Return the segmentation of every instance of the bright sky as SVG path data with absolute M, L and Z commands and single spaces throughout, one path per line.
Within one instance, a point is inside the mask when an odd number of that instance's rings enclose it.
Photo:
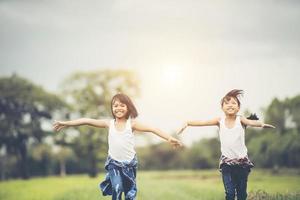
M 185 120 L 206 119 L 222 115 L 218 101 L 230 90 L 236 88 L 245 90 L 245 95 L 242 101 L 242 111 L 248 109 L 261 115 L 263 107 L 267 106 L 274 97 L 283 98 L 294 96 L 300 93 L 300 22 L 300 2 L 291 0 L 281 1 L 217 1 L 175 0 L 165 1 L 151 0 L 80 1 L 58 0 L 41 1 L 1 0 L 0 5 L 0 75 L 10 75 L 14 72 L 27 78 L 53 92 L 57 92 L 59 83 L 66 77 L 77 70 L 116 69 L 131 69 L 137 72 L 141 80 L 141 97 L 135 100 L 140 114 L 139 120 L 170 132 L 176 130 Z M 185 144 L 190 144 L 200 138 L 215 135 L 216 128 L 189 128 L 182 137 Z

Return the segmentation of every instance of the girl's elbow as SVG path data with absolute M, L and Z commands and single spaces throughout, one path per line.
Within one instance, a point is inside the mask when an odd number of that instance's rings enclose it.
M 148 132 L 156 133 L 160 131 L 159 130 L 155 128 L 151 128 L 147 129 L 147 133 Z

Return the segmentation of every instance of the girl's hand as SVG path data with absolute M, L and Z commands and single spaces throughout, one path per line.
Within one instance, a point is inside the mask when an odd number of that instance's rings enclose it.
M 66 123 L 62 121 L 56 121 L 53 123 L 53 127 L 54 131 L 58 131 L 57 132 L 61 130 L 62 129 L 67 127 Z
M 185 123 L 184 123 L 180 129 L 179 128 L 177 132 L 176 132 L 179 136 L 179 134 L 183 134 L 182 133 L 188 126 L 187 122 Z
M 268 124 L 264 124 L 263 123 L 262 128 L 277 128 L 275 126 Z
M 183 146 L 183 144 L 181 143 L 182 142 L 177 139 L 171 136 L 168 140 L 169 143 L 175 148 L 177 148 Z

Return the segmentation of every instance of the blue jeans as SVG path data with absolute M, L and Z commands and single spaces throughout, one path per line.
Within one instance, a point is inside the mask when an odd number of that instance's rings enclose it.
M 112 200 L 122 200 L 122 195 L 124 192 L 125 196 L 125 200 L 134 200 L 136 197 L 137 192 L 136 181 L 137 158 L 135 157 L 132 161 L 128 162 L 120 162 L 113 159 L 112 159 L 109 155 L 105 164 L 105 168 L 107 171 L 107 173 L 104 181 L 100 183 L 100 188 L 104 196 L 108 195 L 112 195 Z
M 223 182 L 225 190 L 226 198 L 226 200 L 234 200 L 236 195 L 238 200 L 246 200 L 247 198 L 247 186 L 248 176 L 250 172 L 250 168 L 248 167 L 235 166 L 223 165 L 221 169 Z
M 112 200 L 121 200 L 122 198 L 122 192 L 124 192 L 124 189 L 120 170 L 115 168 L 111 168 L 109 167 L 108 171 L 110 180 L 112 185 Z

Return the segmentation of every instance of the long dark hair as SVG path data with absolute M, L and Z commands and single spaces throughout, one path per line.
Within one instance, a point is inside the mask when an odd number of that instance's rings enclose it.
M 221 105 L 222 107 L 224 103 L 226 100 L 226 102 L 230 100 L 232 98 L 233 98 L 237 101 L 239 108 L 240 106 L 240 96 L 243 96 L 244 92 L 243 90 L 235 89 L 232 90 L 225 95 L 221 100 Z
M 251 113 L 247 118 L 247 119 L 252 120 L 259 120 L 258 115 L 257 117 L 256 113 Z M 246 130 L 247 126 L 248 125 L 243 125 Z
M 120 93 L 117 94 L 112 97 L 111 104 L 111 109 L 112 115 L 115 119 L 115 117 L 112 110 L 113 110 L 112 107 L 115 101 L 118 100 L 122 103 L 126 105 L 128 110 L 127 114 L 126 115 L 126 119 L 130 118 L 128 117 L 135 118 L 138 116 L 138 113 L 136 108 L 131 100 L 127 95 Z

